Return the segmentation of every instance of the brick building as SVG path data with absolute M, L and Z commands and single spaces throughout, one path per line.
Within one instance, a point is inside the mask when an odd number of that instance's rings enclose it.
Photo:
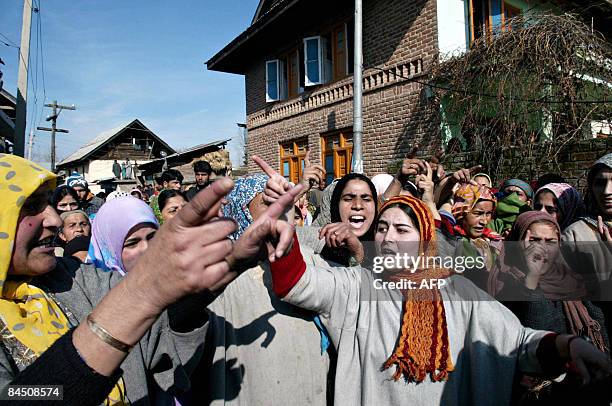
M 300 175 L 306 150 L 310 148 L 313 161 L 323 164 L 328 172 L 328 180 L 350 172 L 352 147 L 352 106 L 353 22 L 354 2 L 350 0 L 327 2 L 319 0 L 261 0 L 250 26 L 207 62 L 208 69 L 244 75 L 246 86 L 246 102 L 249 156 L 257 154 L 276 166 L 282 175 L 295 182 Z M 419 143 L 424 154 L 442 145 L 444 141 L 438 123 L 433 122 L 427 108 L 428 90 L 420 82 L 426 82 L 429 68 L 442 55 L 454 52 L 465 52 L 474 38 L 492 31 L 506 19 L 534 8 L 534 3 L 527 4 L 519 0 L 363 0 L 363 115 L 364 129 L 363 140 L 364 170 L 369 175 L 384 172 L 390 162 L 400 159 L 414 144 Z M 248 170 L 257 170 L 250 161 Z

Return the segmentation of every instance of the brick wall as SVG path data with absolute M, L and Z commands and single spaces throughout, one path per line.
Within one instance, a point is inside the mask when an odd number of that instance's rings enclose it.
M 424 150 L 436 148 L 439 142 L 439 128 L 429 114 L 429 105 L 423 94 L 422 86 L 417 83 L 404 82 L 364 92 L 363 108 L 364 129 L 363 142 L 365 172 L 370 175 L 385 171 L 389 161 L 403 157 L 414 143 L 419 142 Z M 421 59 L 426 72 L 437 51 L 436 0 L 378 0 L 364 3 L 364 65 L 368 73 L 368 67 L 388 67 L 403 62 Z M 352 103 L 351 98 L 278 121 L 249 129 L 248 151 L 250 156 L 257 154 L 279 169 L 279 142 L 307 137 L 314 162 L 321 163 L 320 136 L 331 131 L 352 127 Z M 268 56 L 262 56 L 261 60 L 256 60 L 246 74 L 247 119 L 273 106 L 265 103 L 265 61 Z M 248 171 L 258 171 L 256 167 L 250 162 Z
M 612 150 L 612 136 L 605 139 L 596 139 L 586 140 L 570 144 L 559 152 L 558 158 L 559 166 L 552 163 L 550 157 L 540 154 L 530 157 L 524 157 L 519 149 L 510 150 L 505 156 L 501 168 L 492 168 L 500 174 L 494 177 L 493 182 L 497 186 L 506 179 L 519 178 L 528 181 L 535 181 L 538 177 L 547 173 L 557 173 L 564 177 L 567 182 L 584 192 L 586 188 L 586 178 L 589 169 L 595 161 Z M 451 154 L 443 158 L 443 163 L 447 173 L 463 167 L 470 167 L 480 164 L 474 153 L 468 153 Z M 387 166 L 386 171 L 393 174 L 398 170 L 401 161 L 393 161 Z

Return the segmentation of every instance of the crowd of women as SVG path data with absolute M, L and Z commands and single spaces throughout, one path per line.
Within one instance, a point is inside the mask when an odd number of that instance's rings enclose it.
M 98 205 L 83 178 L 73 177 L 57 188 L 55 175 L 22 158 L 0 153 L 0 388 L 19 385 L 63 385 L 63 403 L 79 405 L 116 404 L 391 405 L 610 404 L 612 376 L 609 341 L 612 258 L 612 153 L 601 157 L 588 171 L 585 197 L 556 173 L 543 176 L 532 184 L 520 179 L 507 179 L 496 189 L 490 176 L 475 167 L 446 174 L 442 164 L 407 158 L 397 174 L 366 175 L 351 173 L 325 186 L 325 169 L 306 160 L 299 184 L 293 185 L 258 157 L 252 157 L 264 173 L 210 183 L 208 177 L 184 194 L 181 174 L 172 170 L 161 175 L 159 192 L 149 198 L 140 190 L 111 193 Z M 424 262 L 415 269 L 388 266 L 383 273 L 373 272 L 373 258 L 399 255 L 480 259 L 479 265 L 460 270 Z M 423 289 L 372 289 L 380 279 L 388 282 L 442 280 Z

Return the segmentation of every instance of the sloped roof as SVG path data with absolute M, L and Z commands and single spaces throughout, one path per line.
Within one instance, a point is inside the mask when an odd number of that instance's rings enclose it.
M 304 0 L 261 0 L 250 26 L 222 49 L 209 59 L 206 63 L 208 69 L 211 70 L 243 74 L 243 72 L 232 65 L 232 62 L 226 62 L 238 48 L 242 47 L 265 28 L 269 24 L 279 17 L 293 6 Z
M 114 139 L 126 130 L 134 127 L 135 126 L 139 126 L 150 133 L 153 138 L 172 153 L 177 152 L 167 144 L 160 138 L 137 119 L 134 120 L 107 131 L 101 133 L 93 139 L 63 160 L 58 165 L 58 167 L 74 162 L 83 160 Z
M 264 16 L 273 9 L 277 4 L 278 3 L 282 2 L 284 0 L 260 0 L 254 16 L 252 20 L 251 25 L 252 25 L 263 16 Z
M 205 153 L 211 152 L 218 147 L 224 147 L 231 139 L 224 139 L 194 146 L 168 156 L 165 158 L 160 158 L 138 165 L 138 168 L 144 171 L 159 171 L 163 165 L 165 160 L 167 162 L 169 167 L 172 167 L 184 164 L 189 163 L 195 158 L 199 157 Z

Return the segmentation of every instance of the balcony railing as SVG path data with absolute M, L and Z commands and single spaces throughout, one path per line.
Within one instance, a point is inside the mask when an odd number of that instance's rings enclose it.
M 307 112 L 322 107 L 343 101 L 353 96 L 353 86 L 352 77 L 348 77 L 342 80 L 323 87 L 310 92 L 304 93 L 292 99 L 277 103 L 270 107 L 250 115 L 247 120 L 248 129 L 252 129 Z M 422 59 L 418 59 L 406 62 L 381 70 L 373 70 L 364 72 L 363 83 L 364 94 L 398 83 L 407 81 L 423 74 L 423 66 Z

